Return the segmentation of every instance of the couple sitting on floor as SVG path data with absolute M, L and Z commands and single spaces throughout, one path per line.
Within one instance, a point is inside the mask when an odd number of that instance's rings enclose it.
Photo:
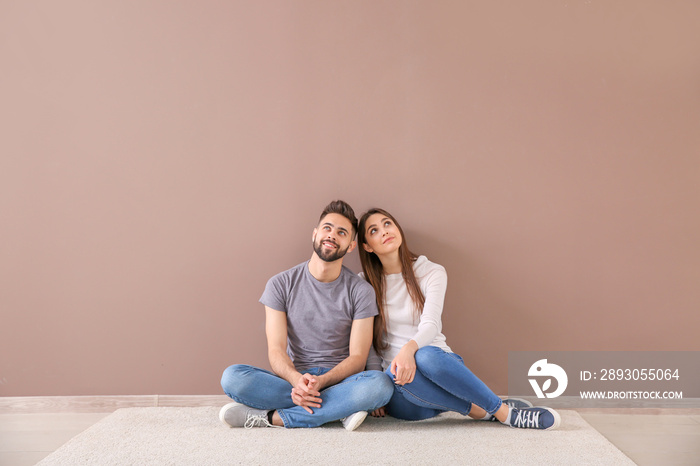
M 260 301 L 265 306 L 268 355 L 273 372 L 246 365 L 232 365 L 224 371 L 221 383 L 226 394 L 235 401 L 224 406 L 220 412 L 220 420 L 232 427 L 276 426 L 289 428 L 314 427 L 340 420 L 348 431 L 356 429 L 368 414 L 410 420 L 427 419 L 449 410 L 478 419 L 496 421 L 514 427 L 546 430 L 558 427 L 561 419 L 556 411 L 516 399 L 502 400 L 465 366 L 461 357 L 451 351 L 442 332 L 441 317 L 447 282 L 446 269 L 408 250 L 402 229 L 389 213 L 381 209 L 373 209 L 365 213 L 358 222 L 352 208 L 344 201 L 333 201 L 325 208 L 313 233 L 313 252 L 310 260 L 272 277 L 267 284 Z M 356 247 L 358 241 L 363 272 L 359 277 L 342 265 L 343 256 Z

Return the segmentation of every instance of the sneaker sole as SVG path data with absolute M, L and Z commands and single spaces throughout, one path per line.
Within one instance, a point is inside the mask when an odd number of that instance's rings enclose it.
M 362 424 L 362 423 L 365 419 L 367 415 L 367 411 L 353 417 L 352 423 L 347 423 L 349 424 L 344 425 L 345 429 L 349 431 L 353 431 Z
M 541 408 L 547 409 L 552 414 L 554 418 L 554 422 L 553 425 L 547 428 L 541 430 L 554 430 L 558 428 L 561 424 L 561 418 L 558 412 L 555 410 L 551 408 L 542 406 Z
M 233 427 L 225 420 L 225 415 L 227 410 L 232 407 L 241 405 L 240 403 L 236 402 L 231 402 L 222 407 L 222 408 L 219 413 L 219 418 L 221 422 L 229 427 Z

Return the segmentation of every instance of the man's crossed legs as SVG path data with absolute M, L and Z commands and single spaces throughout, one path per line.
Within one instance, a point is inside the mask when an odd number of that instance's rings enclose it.
M 352 375 L 344 380 L 321 391 L 321 408 L 313 408 L 313 414 L 308 412 L 302 407 L 294 404 L 291 397 L 292 385 L 272 372 L 248 365 L 232 365 L 224 371 L 221 382 L 224 392 L 237 403 L 225 405 L 220 414 L 221 419 L 228 424 L 238 426 L 269 425 L 264 419 L 270 411 L 276 411 L 286 428 L 309 427 L 317 427 L 326 423 L 353 417 L 353 423 L 344 423 L 349 430 L 358 426 L 364 418 L 363 413 L 385 406 L 392 397 L 394 388 L 392 380 L 381 371 L 367 371 Z M 328 372 L 330 368 L 313 368 L 304 372 L 317 376 Z M 359 412 L 360 416 L 351 416 Z

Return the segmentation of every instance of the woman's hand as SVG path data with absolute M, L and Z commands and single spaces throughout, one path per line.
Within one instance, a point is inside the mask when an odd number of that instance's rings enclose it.
M 397 355 L 391 362 L 390 371 L 394 376 L 394 380 L 397 385 L 403 385 L 412 382 L 416 373 L 415 353 L 418 349 L 417 343 L 413 340 L 409 340 L 402 348 Z
M 371 417 L 372 416 L 375 417 L 384 417 L 386 414 L 386 407 L 382 407 L 370 412 Z

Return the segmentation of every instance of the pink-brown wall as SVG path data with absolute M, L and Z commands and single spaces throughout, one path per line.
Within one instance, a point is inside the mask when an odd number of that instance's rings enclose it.
M 450 345 L 499 394 L 507 391 L 507 353 L 516 350 L 700 350 L 700 35 L 698 2 L 582 1 L 487 2 L 481 1 L 309 1 L 97 2 L 6 2 L 0 11 L 0 395 L 218 394 L 220 371 L 235 362 L 267 366 L 263 308 L 257 301 L 268 277 L 309 258 L 311 233 L 322 207 L 333 198 L 346 199 L 358 212 L 375 205 L 389 209 L 402 222 L 412 249 L 446 266 L 450 279 L 443 325 Z M 347 263 L 357 272 L 359 262 L 354 252 Z

